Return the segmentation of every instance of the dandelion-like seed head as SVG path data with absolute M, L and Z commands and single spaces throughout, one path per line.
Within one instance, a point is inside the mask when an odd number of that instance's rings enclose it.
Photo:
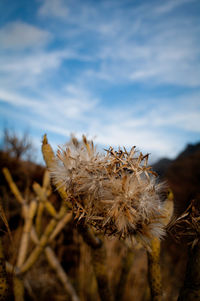
M 78 221 L 82 219 L 96 228 L 97 230 L 109 235 L 116 235 L 122 238 L 129 238 L 134 237 L 147 243 L 155 236 L 161 238 L 164 234 L 164 228 L 162 220 L 165 216 L 164 204 L 160 199 L 160 194 L 164 187 L 162 183 L 157 183 L 155 174 L 148 165 L 148 154 L 144 156 L 142 153 L 137 153 L 135 145 L 129 152 L 125 149 L 119 148 L 117 152 L 111 147 L 103 154 L 98 153 L 92 141 L 88 141 L 85 135 L 80 143 L 74 136 L 66 146 L 59 149 L 57 153 L 57 159 L 54 166 L 50 172 L 56 184 L 64 186 L 71 202 L 75 218 Z

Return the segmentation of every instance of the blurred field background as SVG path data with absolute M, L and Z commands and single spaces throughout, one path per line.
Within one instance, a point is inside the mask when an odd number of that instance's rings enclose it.
M 37 165 L 33 161 L 21 158 L 27 156 L 31 158 L 32 147 L 31 140 L 26 137 L 12 139 L 14 135 L 9 131 L 5 131 L 5 137 L 4 144 L 0 152 L 1 160 L 0 186 L 1 204 L 7 220 L 11 234 L 11 239 L 3 217 L 1 221 L 1 237 L 5 252 L 6 260 L 14 266 L 16 265 L 17 255 L 23 228 L 23 222 L 21 206 L 12 193 L 2 172 L 2 168 L 8 168 L 23 197 L 29 202 L 37 197 L 32 184 L 36 182 L 42 186 L 45 169 L 44 165 Z M 132 253 L 123 242 L 116 239 L 106 238 L 105 245 L 107 254 L 106 265 L 109 282 L 114 293 L 119 294 L 116 300 L 150 300 L 150 294 L 147 276 L 147 257 L 145 249 L 137 246 Z M 80 299 L 81 300 L 99 300 L 98 291 L 91 260 L 91 250 L 83 240 L 72 221 L 67 223 L 63 229 L 50 244 L 59 262 Z M 199 200 L 200 186 L 199 188 L 200 144 L 189 145 L 179 154 L 175 160 L 163 159 L 154 164 L 154 168 L 158 173 L 161 179 L 167 180 L 174 194 L 175 215 L 179 216 L 187 207 L 193 199 Z M 24 291 L 24 300 L 68 300 L 72 299 L 66 291 L 55 271 L 48 263 L 43 252 L 29 270 L 23 275 Z M 161 268 L 163 288 L 163 300 L 176 300 L 184 280 L 187 257 L 187 246 L 185 242 L 178 243 L 168 234 L 162 242 L 161 253 Z M 49 201 L 57 211 L 62 202 L 56 191 L 52 190 L 49 194 Z M 50 213 L 44 212 L 41 225 L 42 229 L 49 223 Z M 126 269 L 125 286 L 120 278 L 122 269 Z M 35 244 L 30 241 L 28 248 L 29 255 Z M 118 291 L 121 284 L 124 289 L 123 294 Z M 9 276 L 12 284 L 12 270 Z

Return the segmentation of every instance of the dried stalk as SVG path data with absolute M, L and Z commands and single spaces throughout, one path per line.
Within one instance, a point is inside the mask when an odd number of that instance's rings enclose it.
M 16 267 L 13 266 L 13 265 L 6 261 L 6 272 L 14 275 L 19 274 L 20 274 L 20 269 Z
M 151 293 L 151 300 L 154 301 L 161 301 L 162 299 L 162 289 L 161 278 L 160 259 L 160 243 L 159 239 L 155 238 L 151 240 L 151 250 L 149 250 L 147 251 L 148 257 L 148 275 Z
M 66 213 L 64 216 L 57 224 L 51 235 L 50 234 L 49 242 L 53 241 L 58 234 L 59 233 L 60 233 L 63 228 L 64 228 L 66 224 L 70 222 L 72 219 L 72 213 L 70 212 L 71 213 Z
M 6 271 L 5 260 L 4 255 L 2 242 L 0 237 L 0 301 L 6 301 L 9 295 L 9 285 Z
M 41 231 L 42 221 L 42 217 L 45 205 L 45 204 L 48 200 L 47 201 L 47 197 L 51 191 L 50 190 L 46 190 L 49 188 L 50 182 L 49 172 L 46 170 L 43 177 L 43 187 L 42 187 L 37 183 L 35 183 L 33 184 L 33 188 L 36 194 L 38 195 L 39 199 L 39 204 L 36 219 L 36 230 L 39 237 L 40 237 Z M 52 211 L 52 207 L 50 210 L 48 210 L 49 208 L 47 204 L 46 206 L 47 210 L 51 212 L 49 213 L 54 217 L 55 217 L 57 213 L 54 207 Z M 52 205 L 50 206 L 53 207 Z M 53 215 L 52 213 L 53 212 Z
M 85 242 L 93 249 L 100 248 L 102 246 L 102 242 L 99 238 L 94 235 L 94 233 L 90 227 L 89 227 L 81 221 L 77 226 L 79 232 L 82 236 Z
M 25 217 L 27 213 L 28 208 L 26 202 L 26 201 L 22 196 L 17 186 L 13 180 L 13 179 L 8 169 L 7 168 L 3 168 L 2 170 L 5 177 L 10 188 L 10 189 L 19 203 L 22 205 L 22 213 L 23 217 Z
M 23 280 L 16 276 L 15 276 L 13 280 L 13 285 L 14 295 L 15 301 L 24 301 L 24 285 Z
M 42 186 L 45 191 L 47 191 L 50 186 L 50 179 L 49 172 L 46 170 L 45 170 L 43 178 L 43 185 Z
M 9 171 L 7 168 L 3 168 L 2 170 L 5 177 L 7 181 L 12 192 L 16 198 L 19 202 L 20 203 L 23 205 L 25 202 L 25 201 L 22 196 L 16 184 L 15 184 Z
M 151 240 L 151 248 L 147 251 L 148 257 L 148 275 L 150 287 L 152 301 L 158 301 L 162 300 L 162 287 L 161 278 L 160 257 L 160 247 L 161 245 L 159 239 L 155 238 Z M 167 226 L 172 218 L 173 213 L 174 209 L 174 199 L 173 192 L 169 189 L 168 197 L 164 204 L 165 215 L 162 219 L 162 225 Z
M 119 281 L 116 287 L 115 300 L 122 300 L 123 298 L 124 293 L 126 284 L 127 282 L 128 276 L 132 266 L 134 258 L 134 253 L 132 249 L 128 248 L 127 251 L 127 253 L 123 259 L 121 272 L 120 275 Z
M 21 267 L 24 262 L 27 253 L 29 240 L 31 227 L 32 227 L 33 219 L 33 218 L 35 215 L 37 207 L 37 202 L 33 200 L 30 204 L 28 210 L 27 215 L 25 218 L 25 222 L 21 239 L 20 246 L 18 254 L 17 267 Z
M 45 253 L 47 258 L 50 265 L 55 271 L 57 273 L 58 277 L 62 283 L 66 291 L 70 296 L 72 301 L 80 301 L 80 300 L 76 293 L 74 288 L 70 282 L 70 281 L 67 275 L 60 264 L 55 254 L 51 248 L 50 247 L 46 247 L 45 249 Z
M 84 224 L 84 223 L 80 222 L 78 225 L 78 229 L 84 240 L 91 248 L 92 262 L 98 286 L 99 293 L 101 300 L 108 301 L 112 301 L 113 299 L 109 285 L 108 276 L 106 266 L 106 251 L 105 247 L 103 243 L 99 238 L 95 236 L 91 228 Z
M 57 218 L 57 213 L 55 209 L 51 203 L 47 200 L 46 200 L 44 204 L 45 204 L 45 207 L 48 212 L 52 217 Z
M 39 199 L 39 203 L 37 212 L 36 217 L 35 223 L 36 225 L 36 230 L 39 238 L 41 234 L 42 218 L 42 217 L 45 205 L 44 207 L 44 200 L 43 193 L 44 195 L 43 190 L 41 194 L 40 192 L 40 189 L 38 189 L 39 184 L 35 183 L 33 185 L 33 189 L 35 192 L 37 196 L 38 194 Z
M 55 254 L 52 249 L 49 246 L 45 248 L 45 253 L 48 261 L 50 265 L 56 272 L 66 291 L 71 297 L 72 301 L 80 301 L 67 275 L 60 264 Z M 31 237 L 35 244 L 39 244 L 39 240 L 37 236 L 36 232 L 34 228 L 32 228 L 31 235 Z
M 36 226 L 37 235 L 40 237 L 41 233 L 42 221 L 42 217 L 44 209 L 44 203 L 40 201 L 38 205 L 38 208 L 35 222 Z
M 54 166 L 55 162 L 55 156 L 53 151 L 50 145 L 51 144 L 48 144 L 47 136 L 45 135 L 44 134 L 42 145 L 42 151 L 45 163 L 46 163 L 48 169 L 50 169 Z M 70 202 L 67 201 L 68 197 L 68 195 L 63 186 L 64 185 L 59 185 L 59 182 L 57 186 L 56 185 L 57 191 L 58 191 L 60 195 L 62 200 L 63 200 L 62 207 L 65 206 L 66 206 L 69 208 L 71 208 L 72 207 Z
M 41 237 L 39 243 L 34 249 L 26 261 L 22 266 L 21 269 L 21 273 L 24 273 L 31 268 L 34 263 L 35 263 L 42 252 L 46 246 L 48 242 L 48 240 L 51 234 L 57 223 L 57 221 L 56 219 L 52 219 L 46 228 L 43 235 Z
M 104 245 L 103 243 L 100 248 L 91 248 L 92 261 L 94 270 L 96 277 L 99 291 L 100 299 L 103 301 L 113 301 L 113 296 L 110 289 L 108 279 L 108 275 L 106 265 L 107 267 L 106 260 L 106 249 Z
M 52 204 L 48 201 L 47 197 L 46 192 L 39 184 L 35 182 L 33 185 L 33 188 L 41 203 L 44 203 L 44 205 L 48 212 L 52 217 L 56 217 L 57 215 L 57 213 L 55 209 Z M 41 213 L 40 214 L 41 216 Z

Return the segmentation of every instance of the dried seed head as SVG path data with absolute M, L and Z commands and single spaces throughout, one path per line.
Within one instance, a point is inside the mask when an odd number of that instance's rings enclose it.
M 57 153 L 57 159 L 55 164 L 51 171 L 54 182 L 64 186 L 72 203 L 74 214 L 77 220 L 83 219 L 92 225 L 98 230 L 110 235 L 117 235 L 124 238 L 135 236 L 145 242 L 149 242 L 151 238 L 155 236 L 159 238 L 163 236 L 164 232 L 164 228 L 162 220 L 165 216 L 165 210 L 163 204 L 160 199 L 160 195 L 164 185 L 156 182 L 156 175 L 148 164 L 148 155 L 138 154 L 134 145 L 129 153 L 125 148 L 117 151 L 110 147 L 105 154 L 101 154 L 97 153 L 92 141 L 88 141 L 84 135 L 82 141 L 78 142 L 74 136 L 71 140 L 64 148 L 60 148 Z

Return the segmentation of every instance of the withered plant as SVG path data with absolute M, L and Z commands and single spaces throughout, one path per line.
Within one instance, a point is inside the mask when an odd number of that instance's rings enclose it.
M 50 267 L 55 271 L 67 294 L 74 301 L 78 301 L 79 297 L 57 257 L 53 249 L 52 243 L 57 235 L 61 232 L 65 225 L 72 219 L 79 232 L 91 251 L 91 260 L 98 289 L 98 293 L 101 300 L 110 301 L 122 299 L 127 278 L 134 258 L 133 254 L 136 243 L 147 249 L 149 270 L 148 274 L 152 301 L 158 301 L 162 299 L 161 273 L 160 266 L 160 239 L 165 235 L 165 227 L 168 223 L 173 212 L 173 203 L 171 198 L 163 200 L 163 191 L 167 189 L 164 183 L 159 183 L 155 173 L 148 164 L 148 156 L 138 152 L 135 146 L 129 151 L 119 148 L 117 151 L 110 147 L 104 154 L 98 153 L 93 143 L 84 136 L 80 143 L 74 136 L 66 146 L 59 148 L 56 157 L 45 134 L 42 145 L 42 151 L 47 167 L 51 174 L 53 183 L 61 198 L 60 209 L 57 211 L 50 202 L 48 198 L 51 192 L 50 185 L 50 180 L 47 172 L 45 173 L 42 187 L 37 182 L 32 186 L 36 196 L 29 201 L 24 199 L 7 169 L 4 169 L 4 173 L 11 190 L 21 205 L 22 215 L 24 222 L 17 258 L 16 264 L 12 265 L 7 262 L 7 271 L 13 273 L 13 278 L 15 301 L 23 300 L 24 292 L 24 287 L 28 287 L 26 275 L 37 262 L 41 254 L 45 255 Z M 104 235 L 117 237 L 127 245 L 127 251 L 123 261 L 120 275 L 115 289 L 112 291 L 108 275 L 106 247 L 104 241 Z M 49 220 L 45 226 L 43 221 L 44 212 L 48 212 Z
M 164 229 L 170 220 L 173 213 L 173 203 L 171 198 L 162 202 L 160 198 L 166 184 L 156 181 L 156 174 L 148 164 L 148 155 L 138 154 L 135 146 L 129 151 L 119 148 L 117 152 L 111 147 L 103 154 L 98 153 L 92 141 L 88 141 L 85 135 L 80 143 L 74 136 L 66 146 L 58 148 L 56 160 L 49 165 L 52 177 L 55 184 L 58 189 L 63 189 L 67 195 L 67 200 L 71 205 L 74 217 L 85 240 L 88 243 L 95 249 L 98 244 L 98 240 L 93 244 L 91 244 L 90 235 L 84 235 L 92 232 L 88 225 L 92 226 L 97 232 L 133 241 L 135 239 L 140 242 L 147 248 L 149 269 L 149 279 L 152 301 L 161 300 L 162 296 L 161 277 L 160 265 L 159 261 L 160 255 L 160 239 L 164 234 Z M 102 259 L 107 255 L 98 250 L 97 256 L 93 256 L 93 265 L 99 267 L 95 270 L 102 300 L 113 300 L 108 292 L 106 275 Z M 116 296 L 121 296 L 121 292 L 117 291 Z M 124 273 L 122 273 L 121 282 L 123 283 Z M 126 272 L 126 262 L 125 260 L 124 271 Z M 131 258 L 130 252 L 127 259 Z M 103 270 L 103 277 L 100 275 Z M 97 265 L 97 260 L 101 263 Z
M 156 175 L 148 164 L 148 155 L 138 154 L 135 145 L 129 152 L 124 148 L 117 151 L 110 147 L 105 154 L 97 153 L 92 141 L 88 141 L 84 135 L 80 143 L 74 136 L 66 146 L 58 150 L 55 163 L 50 169 L 53 180 L 56 185 L 64 188 L 68 195 L 68 199 L 71 203 L 75 218 L 79 221 L 83 219 L 85 223 L 90 224 L 99 231 L 109 235 L 116 235 L 120 238 L 132 238 L 133 236 L 144 243 L 148 243 L 154 237 L 161 238 L 164 234 L 164 229 L 163 220 L 166 215 L 165 203 L 161 201 L 160 195 L 164 189 L 164 184 L 156 181 Z
M 200 300 L 200 205 L 199 200 L 195 199 L 197 200 L 192 200 L 190 204 L 184 213 L 179 217 L 172 222 L 169 226 L 169 231 L 178 242 L 183 242 L 188 244 L 188 259 L 187 263 L 184 283 L 179 296 L 178 301 L 185 301 Z

